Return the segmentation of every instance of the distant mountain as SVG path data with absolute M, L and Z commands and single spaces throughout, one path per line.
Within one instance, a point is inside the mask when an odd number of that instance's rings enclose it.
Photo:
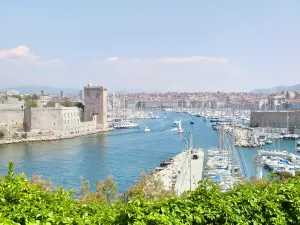
M 8 90 L 16 90 L 23 94 L 40 94 L 42 89 L 43 90 L 45 91 L 49 94 L 56 94 L 63 90 L 64 91 L 70 94 L 78 94 L 80 90 L 81 89 L 75 88 L 58 88 L 47 86 L 22 86 L 20 87 L 13 87 L 2 89 L 0 89 L 0 92 L 4 92 Z
M 300 89 L 300 84 L 296 84 L 298 85 L 288 86 L 282 86 L 284 85 L 273 87 L 274 88 L 260 89 L 256 89 L 250 92 L 253 93 L 280 93 L 286 91 L 284 90 L 295 91 L 299 91 Z

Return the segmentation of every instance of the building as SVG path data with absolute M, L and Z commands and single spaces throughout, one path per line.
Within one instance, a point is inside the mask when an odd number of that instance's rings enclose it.
M 81 113 L 79 108 L 75 107 L 63 107 L 56 103 L 56 107 L 36 108 L 29 108 L 25 109 L 24 115 L 24 119 L 23 128 L 25 132 L 34 132 L 51 131 L 58 135 L 65 135 L 77 133 L 91 132 L 96 130 L 96 116 L 93 117 L 91 121 L 85 122 L 80 121 L 80 115 Z
M 20 92 L 15 90 L 8 90 L 7 92 L 6 90 L 6 95 L 10 96 L 13 95 L 20 95 Z
M 269 109 L 272 110 L 276 110 L 278 106 L 280 106 L 281 103 L 284 102 L 285 98 L 281 95 L 271 95 L 270 97 L 269 95 L 268 101 Z
M 62 99 L 66 97 L 66 92 L 64 91 L 60 91 L 60 98 Z
M 287 128 L 288 130 L 292 130 L 300 128 L 300 111 L 253 111 L 252 113 L 251 111 L 250 122 L 250 126 L 253 127 L 264 127 L 283 128 Z
M 47 91 L 45 90 L 41 90 L 41 96 L 43 96 L 47 95 Z
M 84 94 L 83 90 L 80 90 L 79 93 L 79 98 L 82 102 L 84 99 Z
M 103 129 L 107 128 L 107 89 L 101 86 L 93 86 L 90 82 L 87 87 L 84 87 L 84 121 L 90 121 L 92 120 L 94 115 L 97 115 L 97 128 L 99 128 Z
M 38 101 L 37 101 L 39 106 L 44 107 L 46 106 L 49 101 L 51 101 L 51 97 L 47 95 L 43 95 L 41 96 L 40 97 Z

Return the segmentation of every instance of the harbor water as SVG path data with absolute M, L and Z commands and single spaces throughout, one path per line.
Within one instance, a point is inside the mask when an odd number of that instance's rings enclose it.
M 80 185 L 80 177 L 90 181 L 92 189 L 98 180 L 103 180 L 107 175 L 112 174 L 120 191 L 126 191 L 135 181 L 139 176 L 142 171 L 149 171 L 159 166 L 161 161 L 166 161 L 186 148 L 186 143 L 189 138 L 189 131 L 193 129 L 194 135 L 194 146 L 203 148 L 204 150 L 218 146 L 218 132 L 212 129 L 210 122 L 203 122 L 202 118 L 179 113 L 171 113 L 167 114 L 161 111 L 156 113 L 161 119 L 145 120 L 135 120 L 140 124 L 140 128 L 119 130 L 71 139 L 46 142 L 26 143 L 6 145 L 0 145 L 0 174 L 4 176 L 7 172 L 8 162 L 13 161 L 15 165 L 17 173 L 24 172 L 28 177 L 34 174 L 41 175 L 43 179 L 51 179 L 54 184 L 67 188 L 74 188 L 79 191 Z M 254 175 L 254 170 L 252 164 L 252 157 L 258 148 L 243 148 L 242 151 L 250 174 Z M 280 148 L 292 152 L 294 151 L 294 141 L 280 140 Z M 174 120 L 182 120 L 183 134 L 179 135 L 176 131 L 172 131 Z M 146 133 L 143 131 L 147 126 L 151 131 Z M 268 145 L 264 147 L 272 150 L 272 145 Z M 189 124 L 193 119 L 194 125 Z M 274 147 L 278 148 L 278 142 Z

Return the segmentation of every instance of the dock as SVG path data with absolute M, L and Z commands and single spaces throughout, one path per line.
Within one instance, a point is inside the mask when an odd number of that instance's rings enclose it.
M 181 169 L 175 185 L 175 190 L 178 196 L 179 196 L 183 193 L 190 190 L 194 190 L 198 185 L 198 183 L 202 178 L 203 167 L 204 159 L 204 153 L 202 149 L 197 149 L 197 157 L 193 157 L 194 154 L 192 149 L 186 156 L 186 158 Z

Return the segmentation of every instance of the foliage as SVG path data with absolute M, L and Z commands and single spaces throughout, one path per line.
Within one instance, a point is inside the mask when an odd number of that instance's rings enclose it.
M 79 108 L 84 109 L 84 104 L 81 102 L 77 102 L 76 101 L 75 106 Z
M 39 96 L 35 94 L 31 95 L 29 95 L 25 97 L 25 107 L 27 108 L 31 108 L 38 107 L 38 105 L 37 101 L 39 98 Z
M 68 100 L 66 101 L 60 103 L 60 104 L 65 107 L 75 107 L 76 105 L 77 104 Z
M 5 133 L 4 129 L 0 128 L 0 138 L 3 138 L 5 135 Z
M 76 224 L 80 225 L 87 224 L 147 224 L 156 225 L 170 224 L 254 224 L 300 224 L 300 177 L 298 173 L 295 177 L 279 180 L 275 179 L 269 180 L 250 180 L 228 192 L 222 193 L 214 182 L 206 180 L 199 182 L 199 187 L 185 196 L 180 198 L 172 195 L 160 195 L 160 185 L 144 174 L 137 184 L 126 194 L 128 198 L 126 203 L 116 200 L 117 189 L 110 175 L 104 182 L 98 182 L 95 193 L 89 193 L 90 184 L 82 179 L 82 188 L 77 200 L 73 190 L 66 191 L 61 188 L 54 188 L 50 181 L 44 181 L 37 175 L 28 180 L 24 174 L 14 175 L 13 163 L 10 163 L 7 177 L 0 178 L 0 224 L 9 224 L 13 225 L 20 224 Z
M 25 101 L 25 107 L 28 108 L 33 108 L 38 107 L 37 101 L 36 101 L 32 99 L 29 99 Z
M 118 190 L 116 185 L 113 180 L 113 176 L 109 175 L 104 181 L 98 181 L 96 185 L 96 189 L 95 193 L 91 193 L 90 190 L 90 185 L 89 181 L 84 181 L 82 177 L 81 180 L 81 195 L 79 196 L 79 200 L 84 203 L 92 203 L 104 202 L 110 205 L 116 197 L 117 193 Z
M 125 201 L 131 200 L 137 198 L 142 198 L 146 200 L 150 200 L 151 201 L 159 199 L 174 197 L 176 193 L 172 190 L 165 190 L 163 182 L 155 177 L 149 174 L 142 172 L 141 174 L 141 178 L 137 180 L 137 184 L 130 187 L 128 194 L 124 193 L 123 194 L 123 201 L 127 202 Z

